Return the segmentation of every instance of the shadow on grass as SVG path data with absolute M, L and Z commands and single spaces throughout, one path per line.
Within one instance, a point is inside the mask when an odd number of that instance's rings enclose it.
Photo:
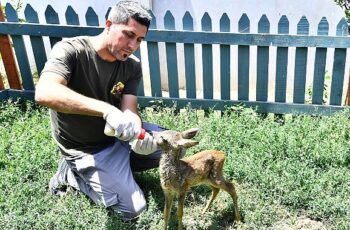
M 210 198 L 212 190 L 208 186 L 202 185 L 191 189 L 187 196 L 185 206 L 189 209 L 200 209 L 199 214 L 197 214 L 198 219 L 195 220 L 204 224 L 201 227 L 199 223 L 198 229 L 222 230 L 231 229 L 236 229 L 237 227 L 234 221 L 234 211 L 233 202 L 230 196 L 224 190 L 220 190 L 219 194 L 212 204 L 209 209 L 206 213 L 202 214 L 202 211 L 207 204 Z M 244 218 L 240 212 L 243 223 L 244 222 Z M 194 203 L 198 207 L 192 207 Z M 194 228 L 189 226 L 190 230 Z M 197 228 L 197 225 L 193 227 Z M 226 199 L 224 198 L 226 195 Z
M 222 197 L 215 200 L 209 210 L 204 214 L 202 214 L 202 210 L 206 205 L 209 200 L 211 193 L 211 189 L 208 187 L 203 185 L 190 189 L 187 194 L 184 207 L 183 224 L 184 229 L 211 229 L 215 230 L 220 229 L 235 229 L 236 227 L 234 224 L 234 212 L 233 203 L 230 196 L 226 201 L 224 201 L 225 207 L 222 206 Z M 169 229 L 177 229 L 178 224 L 177 215 L 177 205 L 178 199 L 177 196 L 174 200 L 169 222 Z M 160 210 L 163 210 L 164 200 L 163 196 L 158 203 Z M 163 223 L 163 215 L 161 220 Z
M 218 230 L 219 229 L 228 229 L 234 227 L 235 230 L 237 227 L 237 226 L 234 221 L 234 211 L 233 206 L 229 206 L 231 207 L 222 211 L 221 211 L 219 215 L 215 215 L 212 220 L 213 222 L 212 226 L 209 228 L 208 229 Z M 241 216 L 243 222 L 244 224 L 243 216 Z
M 160 186 L 160 180 L 158 174 L 158 169 L 152 169 L 154 170 L 149 170 L 145 172 L 135 173 L 134 176 L 136 181 L 143 191 L 146 197 L 147 205 L 149 202 L 147 194 L 152 194 L 153 201 L 154 201 L 158 210 L 163 210 L 164 199 L 163 192 Z M 138 226 L 138 219 L 133 220 L 125 222 L 122 221 L 120 215 L 112 211 L 109 211 L 108 216 L 108 220 L 104 229 L 109 230 L 121 229 L 126 230 L 140 229 L 141 228 L 136 226 Z M 153 221 L 149 218 L 149 222 Z
M 112 211 L 108 211 L 108 217 L 102 229 L 110 230 L 121 229 L 125 230 L 148 229 L 161 229 L 163 226 L 163 219 L 164 197 L 163 192 L 160 185 L 160 181 L 157 168 L 149 171 L 135 174 L 135 179 L 145 194 L 147 201 L 148 209 L 137 219 L 127 222 L 123 222 L 120 215 Z M 187 209 L 184 214 L 184 229 L 228 229 L 234 227 L 233 214 L 233 206 L 232 201 L 230 198 L 226 201 L 231 203 L 223 209 L 217 207 L 216 202 L 221 203 L 220 199 L 215 200 L 213 206 L 210 208 L 209 213 L 202 215 L 201 212 L 202 209 L 208 201 L 211 193 L 211 188 L 204 186 L 200 186 L 190 189 L 186 198 L 184 209 Z M 177 198 L 176 198 L 173 205 L 169 225 L 169 229 L 177 229 L 177 225 L 178 223 L 176 214 L 177 210 Z

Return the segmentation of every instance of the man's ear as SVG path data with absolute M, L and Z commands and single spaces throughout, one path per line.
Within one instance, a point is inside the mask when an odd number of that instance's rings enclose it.
M 105 23 L 106 28 L 109 30 L 109 29 L 112 25 L 113 24 L 111 20 L 109 19 L 107 19 Z

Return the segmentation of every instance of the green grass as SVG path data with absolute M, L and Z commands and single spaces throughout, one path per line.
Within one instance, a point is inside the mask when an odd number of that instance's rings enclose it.
M 195 139 L 200 141 L 199 145 L 188 150 L 187 155 L 205 149 L 218 149 L 226 151 L 225 176 L 235 182 L 237 190 L 243 223 L 237 229 L 282 229 L 295 229 L 306 219 L 315 226 L 319 224 L 325 229 L 350 229 L 350 131 L 349 112 L 345 112 L 329 117 L 313 117 L 309 116 L 287 117 L 283 124 L 274 121 L 272 115 L 263 118 L 250 109 L 231 108 L 221 116 L 213 111 L 205 115 L 189 109 L 179 112 L 174 109 L 159 109 L 158 112 L 143 111 L 142 115 L 144 120 L 157 123 L 171 129 L 182 130 L 192 127 L 198 127 L 202 130 Z M 28 103 L 22 104 L 4 101 L 0 106 L 0 229 L 161 229 L 163 225 L 162 214 L 164 199 L 159 183 L 159 177 L 156 169 L 134 175 L 143 189 L 148 201 L 148 209 L 138 220 L 128 223 L 121 222 L 118 216 L 93 203 L 82 194 L 71 191 L 64 197 L 55 197 L 50 195 L 47 190 L 48 181 L 56 170 L 59 154 L 51 136 L 47 109 Z M 186 229 L 236 229 L 233 225 L 233 206 L 230 197 L 224 192 L 220 193 L 210 210 L 204 216 L 200 213 L 210 195 L 210 189 L 204 186 L 191 189 L 186 199 L 184 214 L 184 225 Z M 176 229 L 175 206 L 169 229 Z

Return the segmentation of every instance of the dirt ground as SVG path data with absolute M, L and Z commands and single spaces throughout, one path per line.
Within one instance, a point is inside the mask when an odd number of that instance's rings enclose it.
M 319 221 L 311 220 L 310 218 L 303 216 L 302 216 L 295 219 L 293 218 L 288 219 L 284 219 L 278 222 L 273 228 L 273 229 L 284 230 L 325 230 L 327 229 L 325 225 L 321 222 Z

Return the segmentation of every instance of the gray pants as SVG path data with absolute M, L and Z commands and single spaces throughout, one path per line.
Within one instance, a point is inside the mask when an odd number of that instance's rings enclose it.
M 124 220 L 129 220 L 139 215 L 146 207 L 146 201 L 142 191 L 134 179 L 132 171 L 143 171 L 149 169 L 158 167 L 161 152 L 159 151 L 149 155 L 140 155 L 130 151 L 130 146 L 127 142 L 123 142 L 116 139 L 115 143 L 107 147 L 101 151 L 92 155 L 88 155 L 76 160 L 66 160 L 62 158 L 57 172 L 50 182 L 50 190 L 54 193 L 56 188 L 64 183 L 82 192 L 92 199 L 96 203 L 100 203 L 122 214 Z M 149 131 L 163 130 L 157 126 L 148 124 L 144 124 L 144 128 Z

